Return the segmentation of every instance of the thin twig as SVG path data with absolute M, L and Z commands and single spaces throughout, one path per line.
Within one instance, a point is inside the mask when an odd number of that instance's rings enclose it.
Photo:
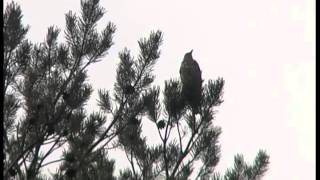
M 179 126 L 179 122 L 177 120 L 176 122 L 178 133 L 179 139 L 180 149 L 180 153 L 182 153 L 182 147 L 183 147 L 182 143 L 182 139 Z
M 65 160 L 64 158 L 60 159 L 59 159 L 45 163 L 46 164 L 41 165 L 41 168 L 53 163 L 59 162 Z

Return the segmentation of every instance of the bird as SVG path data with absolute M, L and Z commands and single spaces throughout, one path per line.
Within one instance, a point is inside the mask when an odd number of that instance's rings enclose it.
M 193 50 L 191 50 L 191 51 L 185 54 L 182 62 L 180 68 L 180 72 L 179 70 L 182 85 L 182 89 L 181 93 L 183 98 L 191 107 L 193 113 L 195 114 L 199 113 L 200 103 L 201 99 L 202 83 L 201 71 L 198 62 L 193 59 L 192 54 Z

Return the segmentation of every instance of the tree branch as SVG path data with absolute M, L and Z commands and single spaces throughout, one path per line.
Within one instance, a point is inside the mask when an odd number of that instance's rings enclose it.
M 173 170 L 171 174 L 170 179 L 174 178 L 175 174 L 177 171 L 181 163 L 186 156 L 187 156 L 191 149 L 195 141 L 193 141 L 194 137 L 197 135 L 199 130 L 201 126 L 204 121 L 202 120 L 197 128 L 195 126 L 195 131 L 193 131 L 191 136 L 186 147 L 180 157 Z M 195 123 L 195 114 L 193 113 L 192 115 L 194 120 L 194 125 Z M 198 135 L 197 139 L 199 137 Z
M 58 159 L 53 161 L 48 162 L 42 165 L 41 166 L 40 168 L 44 167 L 50 164 L 58 162 L 65 160 L 63 157 L 62 159 Z
M 57 144 L 59 143 L 62 136 L 60 135 L 56 140 L 54 143 L 47 152 L 41 159 L 38 165 L 37 170 L 38 171 L 42 166 L 43 161 L 45 160 L 47 156 L 51 154 Z M 64 143 L 60 145 L 58 145 L 58 148 L 62 146 Z
M 180 149 L 180 153 L 182 153 L 182 147 L 183 147 L 182 143 L 182 139 L 179 126 L 179 122 L 177 120 L 176 122 L 178 133 L 179 139 Z

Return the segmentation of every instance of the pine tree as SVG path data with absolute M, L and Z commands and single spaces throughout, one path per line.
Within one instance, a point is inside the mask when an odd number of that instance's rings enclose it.
M 103 59 L 113 44 L 113 38 L 116 28 L 113 23 L 108 23 L 102 31 L 98 32 L 96 25 L 106 11 L 99 4 L 99 0 L 82 0 L 81 5 L 81 15 L 70 12 L 65 15 L 66 27 L 64 33 L 65 41 L 61 43 L 57 41 L 61 30 L 54 26 L 48 28 L 47 34 L 44 42 L 39 44 L 31 43 L 26 37 L 29 27 L 22 24 L 22 12 L 19 5 L 13 2 L 7 5 L 4 14 L 4 59 L 3 63 L 4 79 L 4 131 L 3 135 L 4 145 L 4 179 L 80 179 L 103 179 L 112 180 L 119 179 L 146 180 L 153 179 L 182 180 L 189 179 L 194 175 L 196 179 L 233 180 L 240 180 L 245 179 L 256 180 L 261 178 L 266 171 L 269 161 L 269 157 L 264 151 L 260 151 L 252 165 L 246 163 L 242 155 L 236 155 L 234 167 L 226 171 L 225 175 L 220 175 L 215 169 L 220 157 L 220 145 L 218 140 L 222 129 L 214 124 L 215 108 L 222 103 L 223 88 L 225 81 L 221 78 L 210 80 L 201 85 L 201 97 L 197 115 L 185 100 L 186 94 L 182 93 L 183 85 L 178 79 L 171 79 L 165 82 L 163 92 L 163 99 L 160 99 L 160 86 L 153 85 L 154 78 L 153 68 L 160 56 L 160 46 L 163 41 L 163 35 L 161 31 L 152 31 L 149 36 L 138 41 L 140 52 L 135 58 L 127 47 L 119 53 L 119 62 L 113 93 L 105 89 L 98 90 L 98 110 L 90 114 L 86 112 L 85 105 L 93 90 L 87 79 L 87 67 Z M 124 151 L 130 164 L 130 168 L 122 169 L 118 177 L 114 175 L 116 160 L 110 158 L 107 152 L 111 149 L 118 149 Z M 144 135 L 142 121 L 151 121 L 154 125 L 161 140 L 161 144 L 153 145 L 148 144 Z M 59 171 L 50 176 L 42 169 L 52 163 L 60 163 Z M 65 149 L 60 159 L 49 162 L 45 161 L 55 150 Z M 195 166 L 195 162 L 201 162 L 202 166 Z
M 243 180 L 247 179 L 254 180 L 260 179 L 267 169 L 269 156 L 263 151 L 259 152 L 253 165 L 249 165 L 244 162 L 242 155 L 235 155 L 235 165 L 233 169 L 228 169 L 224 176 L 214 171 L 215 167 L 219 161 L 220 155 L 220 145 L 218 140 L 221 133 L 221 128 L 213 124 L 214 116 L 216 112 L 214 108 L 218 106 L 224 101 L 222 100 L 224 81 L 221 77 L 216 80 L 210 80 L 202 87 L 199 114 L 194 113 L 194 106 L 189 106 L 185 100 L 185 95 L 182 91 L 184 86 L 179 80 L 171 79 L 165 82 L 162 104 L 160 98 L 160 86 L 154 86 L 147 89 L 139 95 L 135 95 L 135 98 L 127 111 L 138 115 L 137 119 L 143 119 L 152 121 L 157 128 L 159 136 L 162 142 L 157 145 L 149 145 L 146 141 L 147 137 L 143 136 L 140 124 L 132 126 L 127 126 L 125 131 L 120 132 L 119 141 L 123 150 L 124 150 L 131 165 L 131 169 L 126 169 L 121 173 L 122 179 L 144 180 L 151 179 L 184 180 L 194 177 L 196 179 L 207 180 L 211 179 L 216 180 Z M 138 113 L 141 102 L 145 105 Z M 200 168 L 194 164 L 197 162 L 201 162 Z M 130 68 L 126 71 L 135 72 L 134 67 L 131 71 Z M 126 121 L 130 122 L 130 116 L 128 116 Z M 139 59 L 131 63 L 139 62 Z
M 4 178 L 16 175 L 20 179 L 32 179 L 41 178 L 40 169 L 45 166 L 44 161 L 53 151 L 68 143 L 68 151 L 64 153 L 64 174 L 72 175 L 74 170 L 90 175 L 89 165 L 96 170 L 95 166 L 113 168 L 113 161 L 109 161 L 104 154 L 103 150 L 92 151 L 96 145 L 95 138 L 102 136 L 103 126 L 107 119 L 100 113 L 87 114 L 84 107 L 92 92 L 92 87 L 87 81 L 87 67 L 101 60 L 113 44 L 112 39 L 115 29 L 115 25 L 110 23 L 99 33 L 96 28 L 97 23 L 104 13 L 104 9 L 99 6 L 99 1 L 81 1 L 81 17 L 71 12 L 66 14 L 65 43 L 58 43 L 57 39 L 60 31 L 56 26 L 49 27 L 46 37 L 45 42 L 38 44 L 33 44 L 24 39 L 28 29 L 21 24 L 22 15 L 20 7 L 15 3 L 10 3 L 7 7 L 4 14 L 4 67 L 5 76 L 4 137 L 6 158 L 4 162 Z M 24 114 L 17 119 L 16 113 L 20 106 Z M 76 158 L 77 162 L 71 163 L 66 156 Z M 44 150 L 42 146 L 50 144 L 49 148 Z

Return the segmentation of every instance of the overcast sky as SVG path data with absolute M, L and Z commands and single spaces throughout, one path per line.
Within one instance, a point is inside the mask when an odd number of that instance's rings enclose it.
M 101 5 L 108 11 L 99 24 L 99 28 L 103 27 L 109 21 L 115 22 L 117 29 L 114 40 L 115 44 L 103 60 L 89 68 L 89 78 L 95 90 L 101 88 L 112 89 L 115 77 L 116 66 L 119 61 L 117 55 L 124 47 L 128 47 L 137 56 L 138 48 L 137 39 L 148 36 L 150 31 L 160 29 L 164 34 L 164 41 L 161 47 L 161 56 L 155 67 L 156 83 L 162 85 L 168 78 L 178 78 L 180 64 L 185 53 L 193 49 L 193 55 L 200 65 L 204 80 L 215 79 L 219 76 L 224 78 L 226 82 L 224 92 L 224 103 L 218 108 L 215 123 L 222 127 L 223 132 L 220 137 L 222 155 L 218 169 L 224 172 L 226 168 L 233 166 L 233 158 L 235 154 L 242 153 L 247 161 L 251 162 L 259 149 L 265 149 L 270 156 L 270 166 L 264 179 L 271 180 L 315 180 L 315 9 L 315 0 L 197 0 L 164 0 L 160 1 L 150 0 L 102 0 Z M 50 25 L 56 25 L 63 30 L 65 26 L 64 14 L 70 10 L 79 12 L 80 0 L 16 0 L 21 6 L 24 15 L 23 22 L 31 26 L 27 37 L 34 42 L 40 42 L 44 40 L 47 29 Z M 89 110 L 95 109 L 96 90 L 89 104 Z M 119 154 L 117 166 L 121 168 L 121 162 L 126 159 Z M 152 131 L 147 132 L 148 137 L 153 138 Z M 63 32 L 59 36 L 63 41 Z

